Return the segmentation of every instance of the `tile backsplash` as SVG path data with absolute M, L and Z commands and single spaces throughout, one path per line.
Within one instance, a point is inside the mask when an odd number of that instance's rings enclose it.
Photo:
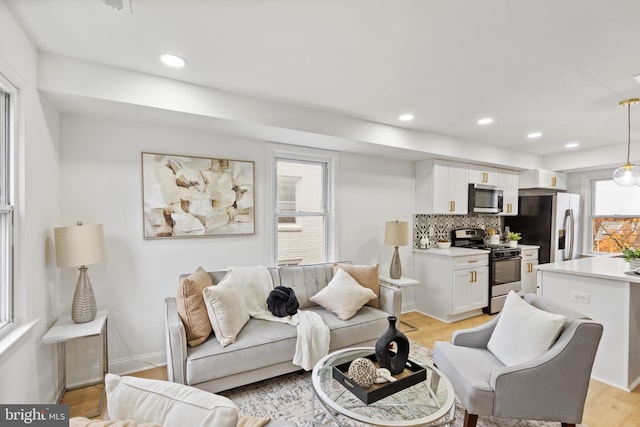
M 474 228 L 486 230 L 490 227 L 500 231 L 502 223 L 502 217 L 495 215 L 483 215 L 479 214 L 459 215 L 416 214 L 413 217 L 413 248 L 419 248 L 419 242 L 422 237 L 429 236 L 429 247 L 435 247 L 435 242 L 439 239 L 451 239 L 451 231 L 456 229 L 467 228 Z M 433 235 L 428 236 L 431 227 L 433 230 Z

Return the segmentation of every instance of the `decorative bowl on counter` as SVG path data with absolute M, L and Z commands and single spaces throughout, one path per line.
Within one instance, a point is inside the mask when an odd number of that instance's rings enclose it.
M 450 248 L 451 244 L 451 242 L 449 241 L 437 241 L 436 244 L 438 248 L 442 249 L 446 249 Z

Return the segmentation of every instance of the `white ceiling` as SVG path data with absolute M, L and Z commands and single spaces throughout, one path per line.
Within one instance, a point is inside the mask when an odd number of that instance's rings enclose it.
M 4 0 L 40 50 L 162 76 L 248 95 L 302 105 L 366 120 L 493 144 L 541 155 L 566 152 L 566 142 L 580 142 L 579 150 L 627 143 L 627 111 L 617 105 L 619 100 L 640 96 L 640 84 L 632 76 L 640 74 L 640 0 L 543 0 L 533 1 L 491 0 L 478 1 L 420 0 L 130 0 L 132 8 L 117 11 L 98 0 Z M 168 69 L 158 62 L 158 56 L 169 51 L 186 58 L 189 66 L 180 70 Z M 640 106 L 632 107 L 632 141 L 640 140 Z M 412 112 L 416 118 L 408 124 L 397 120 L 399 113 Z M 481 128 L 475 121 L 488 115 L 495 123 Z M 544 137 L 534 141 L 525 136 L 530 132 L 541 131 Z

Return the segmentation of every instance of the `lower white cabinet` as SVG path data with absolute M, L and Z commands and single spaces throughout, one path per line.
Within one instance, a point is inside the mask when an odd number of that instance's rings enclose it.
M 444 249 L 416 250 L 414 258 L 415 277 L 420 283 L 415 289 L 415 306 L 418 311 L 445 322 L 452 322 L 481 314 L 481 310 L 488 305 L 488 251 L 452 248 Z
M 537 293 L 537 274 L 535 268 L 538 263 L 538 246 L 533 248 L 522 248 L 521 253 L 522 258 L 521 271 L 521 290 L 525 293 Z

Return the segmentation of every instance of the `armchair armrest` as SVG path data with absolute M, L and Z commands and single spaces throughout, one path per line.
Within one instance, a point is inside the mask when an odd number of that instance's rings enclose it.
M 493 415 L 497 417 L 533 419 L 557 420 L 579 424 L 581 421 L 593 363 L 603 328 L 601 324 L 583 319 L 572 321 L 554 345 L 540 357 L 522 364 L 495 368 L 490 375 L 490 383 L 495 391 L 494 403 L 496 402 Z M 536 405 L 528 404 L 531 400 L 531 396 L 536 396 Z
M 166 347 L 168 380 L 182 384 L 186 384 L 186 368 L 187 350 L 186 331 L 177 310 L 176 300 L 173 296 L 164 299 L 165 305 Z
M 497 316 L 485 323 L 476 327 L 454 331 L 452 335 L 452 344 L 459 346 L 479 348 L 486 348 L 488 343 L 500 315 Z
M 380 283 L 380 308 L 390 314 L 394 316 L 399 320 L 401 315 L 402 297 L 402 289 L 389 285 L 385 283 Z

